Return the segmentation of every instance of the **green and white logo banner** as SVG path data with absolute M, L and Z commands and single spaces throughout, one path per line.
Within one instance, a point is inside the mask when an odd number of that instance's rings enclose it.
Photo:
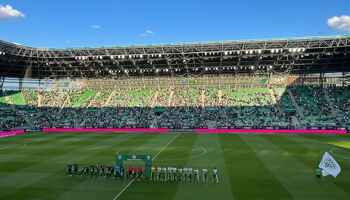
M 327 152 L 326 151 L 319 165 L 319 167 L 320 169 L 321 167 L 323 176 L 332 175 L 334 177 L 336 177 L 341 171 L 341 169 L 339 165 L 335 159 Z

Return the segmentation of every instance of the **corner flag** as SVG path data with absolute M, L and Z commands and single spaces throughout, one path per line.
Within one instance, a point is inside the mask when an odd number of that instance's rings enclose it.
M 323 176 L 332 175 L 334 177 L 335 177 L 340 173 L 341 169 L 339 165 L 333 157 L 327 152 L 326 151 L 319 165 L 319 167 L 320 169 L 321 167 Z

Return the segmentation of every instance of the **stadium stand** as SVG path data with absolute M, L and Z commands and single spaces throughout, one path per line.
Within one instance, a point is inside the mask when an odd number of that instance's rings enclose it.
M 0 130 L 24 129 L 37 130 L 46 127 L 123 127 L 188 129 L 203 128 L 264 128 L 268 127 L 298 129 L 313 128 L 349 128 L 350 109 L 349 74 L 350 56 L 349 52 L 350 42 L 349 36 L 304 38 L 204 43 L 142 46 L 58 49 L 47 49 L 27 47 L 0 41 L 0 50 L 5 53 L 0 56 Z
M 330 95 L 331 102 L 335 108 L 337 117 L 339 123 L 343 124 L 350 125 L 350 88 L 348 87 L 329 87 L 325 89 L 327 90 L 329 95 Z
M 238 89 L 228 88 L 214 88 L 202 89 L 194 88 L 148 89 L 83 90 L 79 91 L 73 90 L 24 90 L 20 92 L 8 91 L 1 93 L 0 101 L 1 117 L 1 129 L 9 130 L 21 127 L 27 127 L 38 129 L 45 127 L 153 127 L 188 128 L 208 127 L 210 128 L 235 126 L 240 127 L 286 127 L 290 126 L 290 120 L 289 109 L 295 110 L 292 100 L 285 88 L 274 88 L 273 97 L 269 92 L 268 88 L 251 87 Z M 301 127 L 318 126 L 336 126 L 340 124 L 347 123 L 350 116 L 350 94 L 347 87 L 325 87 L 337 112 L 338 118 L 334 118 L 330 110 L 330 105 L 325 99 L 325 94 L 321 87 L 309 86 L 292 86 L 286 89 L 290 91 L 304 116 L 298 116 Z M 277 99 L 274 104 L 273 98 Z

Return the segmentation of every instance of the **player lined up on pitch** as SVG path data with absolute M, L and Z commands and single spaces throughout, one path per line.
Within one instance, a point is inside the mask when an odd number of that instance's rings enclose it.
M 157 166 L 159 167 L 152 166 L 151 169 L 151 180 L 156 181 L 185 181 L 189 182 L 191 181 L 195 181 L 200 182 L 198 181 L 208 182 L 208 169 L 206 168 L 201 169 L 189 167 L 179 168 L 174 167 L 176 166 L 170 167 L 165 167 Z M 219 181 L 218 175 L 218 171 L 216 167 L 214 167 L 212 171 L 212 181 L 218 183 Z
M 133 179 L 135 178 L 140 179 L 144 179 L 144 170 L 141 165 L 139 168 L 137 168 L 130 165 L 128 169 L 128 173 L 124 174 L 124 167 L 118 165 L 114 167 L 111 165 L 94 165 L 82 167 L 79 168 L 78 164 L 68 164 L 66 168 L 66 175 L 68 178 L 75 177 L 86 178 L 90 177 L 95 178 L 102 178 L 122 180 L 125 178 L 129 179 Z M 165 167 L 157 166 L 159 167 L 151 166 L 151 174 L 150 181 L 177 181 L 190 182 L 194 181 L 199 182 L 199 181 L 208 182 L 209 180 L 208 169 L 206 168 L 201 169 L 189 167 L 180 168 L 174 167 Z M 212 182 L 219 182 L 218 174 L 218 170 L 215 166 L 212 170 Z
M 85 167 L 81 167 L 79 168 L 78 164 L 68 164 L 66 168 L 66 176 L 69 178 L 74 177 L 72 176 L 84 178 L 90 177 L 95 178 L 105 178 L 110 179 L 108 178 L 119 179 L 123 179 L 124 177 L 124 168 L 122 167 L 114 167 L 111 165 L 102 165 L 104 164 L 98 165 L 92 165 L 89 167 L 86 165 Z

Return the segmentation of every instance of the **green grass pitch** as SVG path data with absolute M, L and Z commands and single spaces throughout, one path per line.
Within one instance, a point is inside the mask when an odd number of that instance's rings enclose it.
M 0 138 L 0 199 L 85 199 L 113 200 L 119 195 L 118 199 L 157 200 L 174 199 L 178 200 L 189 199 L 211 200 L 228 199 L 265 199 L 270 200 L 293 199 L 315 199 L 350 200 L 350 135 L 269 135 L 247 134 L 205 134 L 183 133 L 53 133 L 49 134 L 37 133 L 28 133 L 11 137 Z M 67 179 L 65 175 L 65 169 L 67 162 L 76 162 L 80 165 L 100 163 L 109 164 L 115 164 L 115 156 L 118 151 L 123 153 L 136 154 L 148 154 L 157 155 L 153 165 L 167 166 L 172 165 L 178 166 L 205 167 L 211 170 L 215 165 L 219 170 L 220 183 L 186 182 L 172 182 L 134 181 L 129 185 L 129 180 L 122 181 L 87 178 L 79 178 Z M 315 179 L 315 169 L 326 150 L 330 152 L 343 169 L 337 178 L 325 177 L 318 183 Z

